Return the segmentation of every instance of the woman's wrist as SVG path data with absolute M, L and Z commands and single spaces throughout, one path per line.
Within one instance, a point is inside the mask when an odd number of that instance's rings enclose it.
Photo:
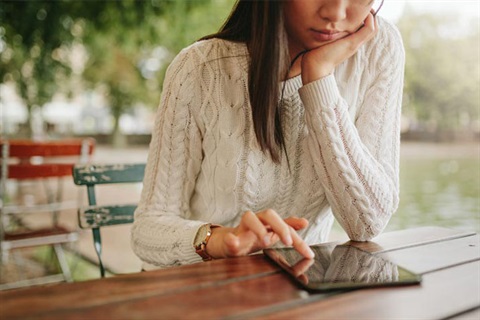
M 227 257 L 223 254 L 222 245 L 223 247 L 223 238 L 226 233 L 234 231 L 233 230 L 233 228 L 230 228 L 221 226 L 215 228 L 211 230 L 211 235 L 209 240 L 205 248 L 206 253 L 214 259 L 218 259 Z
M 335 77 L 332 74 L 315 81 L 300 88 L 298 92 L 302 101 L 305 106 L 306 110 L 313 112 L 317 112 L 319 109 L 313 106 L 321 106 L 329 108 L 337 103 L 338 99 L 341 97 Z
M 330 65 L 326 63 L 318 63 L 314 61 L 308 57 L 304 57 L 302 60 L 302 79 L 303 85 L 310 83 L 325 77 L 333 73 L 334 71 L 334 65 Z

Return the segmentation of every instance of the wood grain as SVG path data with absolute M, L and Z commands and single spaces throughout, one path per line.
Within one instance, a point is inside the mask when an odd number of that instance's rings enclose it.
M 479 256 L 474 247 L 465 247 L 478 243 L 478 236 L 468 237 L 466 233 L 442 228 L 421 228 L 379 236 L 375 242 L 355 244 L 374 252 L 383 252 L 394 249 L 388 254 L 404 264 L 428 273 L 422 286 L 402 288 L 360 290 L 335 296 L 311 295 L 293 285 L 288 277 L 261 255 L 231 259 L 219 260 L 162 270 L 118 276 L 86 282 L 13 290 L 0 292 L 1 319 L 27 318 L 58 318 L 64 319 L 87 318 L 188 318 L 232 318 L 265 317 L 275 319 L 279 317 L 298 318 L 317 318 L 319 311 L 325 309 L 330 318 L 336 318 L 337 312 L 345 317 L 355 315 L 356 307 L 366 319 L 372 315 L 393 315 L 389 311 L 397 296 L 404 309 L 410 302 L 414 308 L 419 308 L 422 302 L 437 291 L 439 303 L 446 299 L 440 290 L 447 290 L 443 281 L 450 279 L 446 284 L 452 284 L 461 295 L 471 295 L 455 308 L 450 304 L 445 305 L 445 310 L 468 310 L 463 308 L 469 306 L 478 293 L 478 264 L 464 263 Z M 426 303 L 427 310 L 435 307 Z M 405 310 L 402 315 L 412 315 Z M 383 295 L 389 298 L 383 303 Z M 453 291 L 448 290 L 449 297 Z
M 91 138 L 85 138 L 83 139 L 74 139 L 48 140 L 42 141 L 22 139 L 0 140 L 0 147 L 7 143 L 9 146 L 9 157 L 23 158 L 27 158 L 35 156 L 49 157 L 81 155 L 82 147 L 85 144 L 88 148 L 88 154 L 92 154 L 95 147 L 95 140 Z
M 400 249 L 379 254 L 387 259 L 416 273 L 425 273 L 440 269 L 445 268 L 472 261 L 480 260 L 480 237 L 477 235 L 455 239 L 448 241 L 437 242 L 404 249 Z
M 435 242 L 424 246 L 408 247 L 404 249 L 399 249 L 386 253 L 380 253 L 381 257 L 388 255 L 388 259 L 394 261 L 400 265 L 412 271 L 425 274 L 471 262 L 480 260 L 479 243 L 480 239 L 478 235 L 468 237 L 464 237 L 447 241 Z M 237 319 L 258 315 L 280 312 L 280 314 L 285 310 L 289 310 L 293 308 L 301 308 L 308 303 L 313 303 L 319 300 L 314 293 L 302 301 L 293 302 L 288 305 L 273 306 L 273 308 L 267 307 L 257 310 L 252 310 L 249 312 L 236 316 Z M 361 292 L 366 292 L 367 294 L 373 290 L 361 290 Z M 480 283 L 476 283 L 480 291 Z M 349 295 L 349 293 L 341 295 Z
M 123 301 L 102 306 L 95 306 L 78 310 L 61 310 L 35 315 L 33 319 L 97 319 L 107 316 L 112 319 L 217 319 L 249 309 L 298 299 L 302 298 L 302 293 L 283 275 L 278 273 L 269 276 L 252 279 L 245 279 L 227 282 L 220 286 L 215 286 L 186 291 L 166 293 L 139 299 L 132 299 L 128 301 Z
M 104 305 L 115 302 L 139 299 L 145 299 L 152 296 L 176 292 L 195 290 L 200 287 L 219 286 L 225 281 L 230 282 L 250 277 L 259 277 L 278 272 L 278 268 L 267 262 L 263 255 L 258 255 L 239 259 L 217 260 L 209 262 L 162 270 L 124 275 L 90 281 L 74 283 L 65 283 L 44 287 L 36 287 L 5 291 L 0 292 L 1 313 L 2 319 L 19 318 L 58 310 L 73 309 L 78 310 L 85 307 Z
M 444 241 L 474 235 L 474 232 L 464 232 L 457 230 L 439 227 L 422 227 L 418 228 L 415 228 L 384 233 L 369 242 L 360 242 L 350 241 L 347 243 L 369 252 L 389 251 L 403 248 L 429 244 L 430 243 Z
M 451 319 L 460 320 L 476 320 L 480 319 L 480 307 L 477 308 L 473 310 L 470 310 L 461 314 L 457 315 L 456 315 Z
M 397 288 L 389 288 L 361 290 L 334 296 L 327 299 L 277 312 L 258 314 L 257 319 L 388 319 L 443 319 L 461 313 L 466 310 L 471 310 L 480 307 L 480 262 L 478 261 L 445 269 L 425 275 L 422 285 Z M 252 318 L 253 314 L 247 315 L 245 317 Z

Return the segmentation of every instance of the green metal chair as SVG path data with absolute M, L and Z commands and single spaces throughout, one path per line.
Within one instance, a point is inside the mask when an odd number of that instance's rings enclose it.
M 78 220 L 79 226 L 83 229 L 92 229 L 93 238 L 95 250 L 98 257 L 101 277 L 105 277 L 105 268 L 102 259 L 102 247 L 100 227 L 132 223 L 134 212 L 137 206 L 133 204 L 129 205 L 119 205 L 97 206 L 95 191 L 95 186 L 98 185 L 126 183 L 138 183 L 143 181 L 145 168 L 145 164 L 112 164 L 100 165 L 91 164 L 89 165 L 81 165 L 73 167 L 73 180 L 76 185 L 85 185 L 87 188 L 89 206 L 78 210 Z

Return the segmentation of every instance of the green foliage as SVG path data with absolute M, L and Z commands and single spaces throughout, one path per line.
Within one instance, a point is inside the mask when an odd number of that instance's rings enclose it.
M 39 1 L 27 2 L 2 1 L 0 8 L 0 38 L 3 49 L 0 53 L 0 78 L 1 82 L 10 81 L 15 82 L 19 93 L 30 111 L 35 106 L 40 106 L 49 101 L 62 84 L 63 80 L 68 78 L 71 70 L 67 56 L 70 49 L 69 44 L 72 38 L 71 26 L 68 22 L 68 10 L 60 3 Z
M 204 34 L 198 32 L 212 33 L 219 27 L 224 15 L 220 15 L 215 19 L 211 19 L 206 23 L 205 18 L 212 16 L 210 11 L 218 10 L 223 7 L 226 13 L 231 4 L 227 1 L 192 1 L 179 0 L 175 1 L 159 1 L 153 2 L 131 1 L 111 2 L 103 3 L 99 18 L 85 23 L 84 42 L 89 50 L 89 58 L 84 74 L 84 79 L 93 87 L 103 86 L 109 101 L 115 121 L 114 139 L 118 130 L 118 120 L 122 114 L 129 111 L 135 104 L 140 102 L 152 106 L 156 106 L 160 95 L 165 70 L 170 60 L 179 50 L 193 42 Z M 155 59 L 157 64 L 163 63 L 153 74 L 145 75 L 146 70 L 141 70 L 149 59 Z M 170 54 L 162 61 L 158 61 L 158 57 L 151 57 L 160 49 Z
M 50 100 L 58 92 L 68 93 L 77 90 L 79 86 L 103 92 L 115 119 L 115 127 L 118 131 L 118 120 L 121 115 L 129 110 L 137 103 L 142 103 L 155 107 L 159 99 L 164 73 L 167 65 L 179 50 L 206 34 L 216 31 L 226 17 L 234 0 L 161 0 L 139 1 L 132 0 L 114 1 L 2 1 L 0 7 L 0 82 L 14 82 L 21 97 L 30 110 L 35 106 L 41 106 Z M 163 53 L 161 65 L 148 74 L 142 69 L 147 61 L 156 60 L 155 52 Z M 74 50 L 80 49 L 86 52 L 87 60 L 82 70 L 74 66 L 79 63 L 72 60 Z M 71 74 L 81 72 L 82 84 Z
M 407 7 L 398 25 L 404 40 L 406 52 L 406 70 L 405 77 L 404 114 L 418 122 L 424 130 L 439 131 L 473 130 L 479 121 L 480 97 L 480 62 L 478 58 L 480 54 L 480 30 L 477 22 L 472 24 L 460 35 L 451 33 L 460 29 L 461 23 L 458 17 L 433 15 L 428 13 L 417 13 Z
M 118 118 L 139 103 L 155 108 L 160 96 L 165 70 L 172 58 L 182 49 L 201 37 L 216 31 L 224 21 L 235 1 L 228 0 L 71 1 L 67 0 L 49 1 L 8 1 L 0 0 L 0 82 L 14 82 L 20 95 L 30 111 L 34 106 L 41 106 L 52 99 L 56 93 L 77 94 L 84 90 L 96 90 L 104 95 L 118 127 Z M 473 130 L 479 124 L 480 82 L 480 33 L 477 22 L 461 36 L 452 37 L 447 31 L 457 29 L 461 22 L 454 17 L 446 17 L 425 13 L 417 13 L 407 7 L 398 24 L 404 40 L 407 58 L 406 63 L 404 106 L 404 114 L 423 129 L 432 131 Z M 79 63 L 73 53 L 77 51 L 85 52 L 85 62 Z

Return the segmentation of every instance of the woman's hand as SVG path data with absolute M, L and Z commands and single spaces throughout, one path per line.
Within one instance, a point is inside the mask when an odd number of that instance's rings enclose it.
M 244 256 L 271 246 L 280 240 L 287 246 L 292 246 L 301 254 L 307 258 L 313 258 L 314 254 L 307 244 L 302 240 L 295 230 L 299 230 L 307 227 L 308 223 L 307 219 L 291 217 L 283 220 L 274 210 L 268 209 L 255 214 L 248 210 L 243 216 L 239 225 L 234 228 L 221 227 L 212 229 L 212 234 L 206 249 L 207 253 L 214 258 L 220 258 L 240 256 Z
M 302 259 L 302 260 L 298 262 L 292 267 L 291 266 L 291 271 L 292 275 L 305 284 L 309 284 L 309 279 L 307 275 L 305 274 L 312 265 L 314 264 L 315 260 L 311 259 Z
M 309 282 L 308 276 L 305 274 L 309 269 L 315 262 L 315 259 L 310 259 L 304 258 L 299 261 L 293 266 L 289 263 L 285 256 L 277 251 L 273 250 L 269 255 L 276 263 L 281 265 L 286 268 L 289 272 L 291 274 L 304 284 L 308 284 Z
M 331 74 L 338 65 L 355 54 L 362 45 L 374 37 L 377 31 L 377 22 L 371 11 L 364 21 L 364 25 L 357 31 L 343 38 L 311 50 L 305 53 L 302 59 L 301 65 L 302 73 L 302 80 L 304 85 L 317 80 Z

